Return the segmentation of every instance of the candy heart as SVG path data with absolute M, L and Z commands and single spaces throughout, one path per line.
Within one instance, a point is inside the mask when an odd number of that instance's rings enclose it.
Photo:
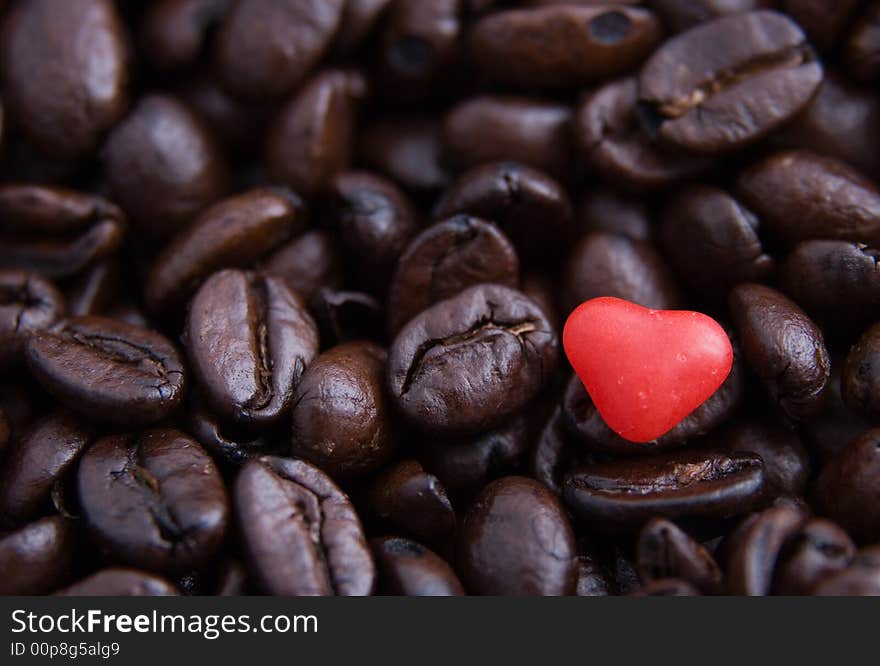
M 715 320 L 699 312 L 654 310 L 618 298 L 603 297 L 585 301 L 570 314 L 563 331 L 563 345 L 569 360 L 602 417 L 610 428 L 627 440 L 643 443 L 657 438 L 670 430 L 714 393 L 727 377 L 732 367 L 733 351 L 728 335 Z

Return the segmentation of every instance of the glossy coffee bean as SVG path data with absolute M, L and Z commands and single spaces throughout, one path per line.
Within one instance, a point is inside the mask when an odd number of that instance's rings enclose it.
M 707 593 L 720 592 L 723 574 L 708 550 L 673 523 L 663 518 L 655 518 L 647 523 L 639 534 L 636 550 L 636 560 L 640 578 L 645 582 L 674 578 L 682 580 Z
M 766 490 L 766 480 L 763 462 L 755 454 L 727 453 L 719 450 L 699 449 L 579 466 L 567 475 L 564 482 L 563 493 L 567 505 L 583 520 L 615 529 L 636 529 L 652 517 L 659 516 L 675 521 L 682 519 L 716 520 L 729 518 L 746 513 L 762 503 Z
M 333 289 L 324 287 L 318 290 L 311 300 L 310 306 L 319 327 L 322 345 L 325 349 L 341 343 L 363 340 L 378 342 L 384 341 L 384 327 L 382 305 L 376 297 L 364 292 Z
M 193 405 L 189 407 L 189 431 L 219 465 L 229 464 L 237 467 L 252 458 L 267 454 L 272 446 L 271 440 L 259 435 L 241 432 L 239 428 L 231 427 L 224 423 L 199 400 L 195 400 Z
M 456 523 L 455 514 L 445 489 L 438 478 L 426 472 L 416 460 L 405 460 L 382 472 L 371 484 L 368 493 L 369 506 L 373 513 L 386 522 L 426 543 L 439 543 L 453 534 Z
M 866 331 L 852 348 L 847 356 L 842 378 L 842 392 L 844 400 L 849 408 L 874 422 L 880 420 L 880 325 L 875 324 Z
M 450 176 L 442 160 L 442 122 L 438 116 L 408 115 L 386 117 L 375 121 L 364 128 L 358 143 L 359 156 L 362 161 L 385 174 L 409 190 L 420 191 L 433 191 L 448 185 Z
M 667 144 L 699 153 L 721 152 L 741 148 L 761 138 L 793 117 L 809 103 L 822 81 L 823 71 L 798 24 L 781 14 L 765 10 L 726 16 L 695 27 L 665 42 L 646 62 L 639 77 L 639 101 L 642 107 L 646 126 Z M 678 64 L 686 60 L 695 64 L 684 69 Z
M 215 64 L 224 86 L 237 96 L 255 98 L 280 97 L 296 87 L 320 60 L 328 49 L 340 21 L 344 4 L 343 0 L 240 0 L 233 3 L 218 29 L 215 41 Z
M 485 487 L 466 514 L 458 538 L 458 567 L 467 590 L 473 594 L 492 595 L 534 595 L 551 596 L 574 593 L 576 581 L 576 551 L 572 529 L 560 502 L 541 484 L 533 480 L 514 476 L 498 480 Z
M 558 343 L 555 333 L 540 308 L 519 292 L 499 285 L 478 285 L 436 304 L 419 314 L 403 327 L 391 347 L 388 364 L 388 380 L 391 397 L 402 416 L 416 428 L 437 433 L 474 432 L 489 428 L 501 422 L 533 399 L 550 378 L 558 357 Z
M 279 278 L 229 268 L 213 274 L 200 288 L 191 301 L 185 331 L 187 351 L 195 380 L 218 415 L 238 425 L 262 428 L 278 422 L 289 410 L 295 387 L 309 363 L 318 354 L 318 328 L 297 295 Z
M 667 28 L 674 32 L 680 32 L 695 26 L 729 14 L 753 10 L 771 4 L 765 0 L 651 0 L 650 5 L 657 14 Z
M 584 195 L 578 203 L 576 218 L 579 228 L 584 232 L 600 232 L 617 233 L 638 241 L 649 241 L 653 234 L 651 217 L 647 205 L 642 201 L 608 189 L 603 188 Z
M 466 215 L 457 215 L 449 219 L 430 226 L 412 240 L 400 257 L 392 279 L 388 299 L 388 329 L 394 334 L 408 321 L 434 303 L 454 296 L 466 288 L 482 283 L 495 283 L 510 287 L 519 286 L 519 262 L 516 251 L 508 238 L 492 223 Z
M 246 267 L 279 246 L 293 234 L 301 224 L 296 208 L 296 201 L 284 191 L 265 188 L 256 188 L 222 201 L 206 210 L 184 231 L 167 244 L 153 266 L 146 285 L 146 303 L 155 314 L 182 308 L 203 280 L 217 270 L 230 267 Z
M 215 29 L 232 2 L 228 0 L 160 0 L 149 7 L 141 25 L 139 37 L 141 49 L 152 65 L 163 70 L 173 70 L 192 66 L 202 54 L 209 39 L 210 31 Z
M 729 300 L 730 311 L 746 360 L 753 371 L 762 381 L 771 398 L 789 418 L 796 421 L 805 419 L 817 412 L 821 404 L 830 373 L 830 359 L 821 332 L 799 307 L 779 292 L 769 287 L 750 283 L 738 286 L 731 292 Z
M 322 595 L 358 596 L 371 594 L 375 585 L 376 571 L 358 516 L 346 495 L 321 471 L 303 461 L 262 456 L 245 464 L 235 481 L 234 494 L 235 510 L 250 571 L 256 583 L 267 593 L 285 596 Z
M 57 515 L 40 519 L 16 530 L 0 535 L 0 595 L 42 595 L 47 594 L 70 582 L 75 574 L 79 545 L 79 539 L 75 522 Z
M 338 241 L 332 233 L 324 230 L 317 229 L 307 231 L 297 236 L 268 256 L 263 264 L 265 272 L 282 278 L 289 287 L 301 295 L 305 302 L 309 303 L 321 288 L 340 289 L 344 280 L 343 260 Z
M 818 513 L 829 518 L 840 525 L 859 543 L 876 543 L 880 537 L 880 503 L 877 498 L 880 493 L 880 430 L 874 429 L 865 432 L 827 462 L 821 469 L 815 483 L 814 504 Z
M 813 591 L 814 595 L 825 596 L 880 596 L 880 548 L 874 547 L 863 549 L 856 557 L 852 565 L 843 571 L 831 575 L 821 581 Z
M 450 566 L 440 557 L 417 542 L 397 537 L 386 537 L 371 540 L 371 546 L 378 570 L 380 594 L 400 596 L 460 596 L 465 594 L 460 582 Z
M 340 479 L 360 476 L 375 470 L 387 461 L 393 452 L 394 442 L 389 404 L 385 392 L 385 369 L 387 357 L 385 350 L 371 343 L 353 342 L 334 347 L 317 357 L 309 366 L 295 390 L 292 411 L 292 451 L 295 456 L 311 461 L 334 478 Z
M 99 571 L 57 592 L 61 596 L 103 596 L 126 597 L 155 596 L 176 596 L 180 593 L 173 583 L 157 575 L 132 569 L 117 567 L 111 567 Z
M 805 151 L 787 151 L 770 156 L 749 168 L 738 177 L 737 190 L 739 198 L 756 213 L 769 231 L 789 243 L 813 239 L 834 239 L 860 242 L 876 246 L 880 241 L 880 196 L 875 186 L 856 170 L 842 162 Z
M 863 14 L 852 28 L 845 44 L 844 59 L 848 71 L 855 77 L 866 82 L 875 79 L 880 73 L 880 9 L 875 5 L 868 5 Z
M 162 95 L 152 95 L 141 99 L 131 112 L 109 135 L 102 152 L 104 172 L 115 201 L 119 202 L 133 224 L 148 237 L 164 240 L 182 231 L 199 212 L 226 194 L 228 180 L 227 167 L 219 147 L 200 119 L 174 98 Z
M 26 345 L 25 354 L 31 373 L 49 392 L 65 405 L 85 416 L 99 421 L 121 425 L 139 425 L 152 423 L 167 417 L 182 401 L 186 385 L 184 368 L 178 352 L 170 342 L 157 332 L 103 317 L 81 317 L 67 320 L 47 331 L 32 336 Z
M 790 538 L 781 560 L 777 565 L 774 577 L 774 590 L 776 594 L 791 595 L 801 595 L 808 594 L 825 578 L 848 567 L 856 555 L 856 548 L 849 536 L 840 527 L 825 519 L 813 518 L 805 523 L 797 534 Z
M 478 66 L 494 80 L 530 89 L 552 87 L 576 87 L 615 76 L 635 68 L 659 43 L 662 31 L 658 20 L 652 12 L 640 8 L 562 5 L 530 9 L 515 9 L 493 13 L 479 20 L 470 32 L 470 45 Z
M 513 162 L 496 162 L 474 167 L 461 174 L 439 201 L 434 211 L 435 219 L 442 220 L 460 212 L 496 223 L 511 238 L 519 254 L 528 262 L 552 262 L 564 255 L 575 235 L 572 219 L 572 207 L 567 192 L 553 178 L 533 168 Z
M 50 0 L 17 3 L 7 14 L 3 28 L 2 53 L 5 107 L 21 126 L 29 139 L 43 151 L 55 157 L 66 159 L 87 158 L 94 152 L 103 134 L 115 124 L 124 113 L 128 102 L 129 64 L 125 32 L 114 3 L 109 0 L 72 0 L 59 4 Z
M 134 434 L 108 436 L 97 441 L 82 457 L 78 471 L 78 492 L 85 523 L 96 542 L 111 560 L 153 571 L 178 573 L 205 565 L 218 550 L 226 534 L 229 510 L 227 493 L 215 464 L 195 441 L 175 430 L 157 429 Z
M 35 274 L 19 270 L 0 270 L 0 368 L 23 359 L 23 347 L 35 333 L 50 328 L 64 313 L 65 305 L 63 296 L 52 283 Z

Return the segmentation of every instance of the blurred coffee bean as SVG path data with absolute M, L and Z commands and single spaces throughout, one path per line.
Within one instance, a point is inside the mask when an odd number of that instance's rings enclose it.
M 825 596 L 880 596 L 880 547 L 876 546 L 864 549 L 858 553 L 852 565 L 848 568 L 840 572 L 832 574 L 821 581 L 813 591 L 814 595 Z
M 371 545 L 378 571 L 380 594 L 403 596 L 460 596 L 465 593 L 460 582 L 450 566 L 440 557 L 423 546 L 411 540 L 395 537 L 385 537 L 371 540 Z
M 791 595 L 802 595 L 809 594 L 821 580 L 848 567 L 856 555 L 856 548 L 849 536 L 839 527 L 830 521 L 819 518 L 813 518 L 805 523 L 797 534 L 790 538 L 774 574 L 774 590 L 776 594 Z
M 848 71 L 855 77 L 864 81 L 870 81 L 877 78 L 880 73 L 880 7 L 874 4 L 869 3 L 861 16 L 851 30 L 845 45 L 844 60 Z
M 359 156 L 362 161 L 385 174 L 409 190 L 420 191 L 432 191 L 446 186 L 451 178 L 441 161 L 442 123 L 440 117 L 416 115 L 399 115 L 375 121 L 364 128 L 358 143 Z
M 263 264 L 264 270 L 268 273 L 282 278 L 289 287 L 301 295 L 305 302 L 309 303 L 321 288 L 340 289 L 344 280 L 344 265 L 337 237 L 330 232 L 322 230 L 309 230 L 297 236 L 268 256 Z
M 782 0 L 781 9 L 795 20 L 805 31 L 813 44 L 824 51 L 831 50 L 858 10 L 859 0 L 841 0 L 831 3 L 824 2 L 820 0 Z
M 695 26 L 729 14 L 744 12 L 774 4 L 765 0 L 651 0 L 649 4 L 658 15 L 666 27 L 673 32 L 681 32 Z
M 392 4 L 392 0 L 345 0 L 339 27 L 334 37 L 332 49 L 335 55 L 348 56 L 357 50 L 370 35 L 371 31 L 380 23 L 388 7 Z
M 640 577 L 644 583 L 671 578 L 683 580 L 706 593 L 718 593 L 721 589 L 722 573 L 711 554 L 700 544 L 670 521 L 660 518 L 655 518 L 647 523 L 639 534 L 636 559 Z
M 153 66 L 165 70 L 172 70 L 191 66 L 203 53 L 210 33 L 218 24 L 231 4 L 231 0 L 160 0 L 149 6 L 140 29 L 139 40 L 142 50 Z
M 653 234 L 648 208 L 642 201 L 618 193 L 609 189 L 600 189 L 585 195 L 578 203 L 576 218 L 579 229 L 584 232 L 603 232 L 620 234 L 637 241 L 648 241 Z
M 880 421 L 880 324 L 876 324 L 867 330 L 849 352 L 842 376 L 842 394 L 847 406 L 874 422 Z
M 699 596 L 699 591 L 692 585 L 686 581 L 678 579 L 656 579 L 648 582 L 629 596 L 642 597 L 657 596 L 661 597 L 690 596 Z
M 42 595 L 47 594 L 70 582 L 75 575 L 79 545 L 78 533 L 74 521 L 58 516 L 51 516 L 28 524 L 15 531 L 0 534 L 0 595 Z
M 35 274 L 19 270 L 0 270 L 0 368 L 21 360 L 24 347 L 28 340 L 37 332 L 49 329 L 59 319 L 64 315 L 65 303 L 62 294 L 47 280 Z
M 57 592 L 61 596 L 84 596 L 88 597 L 99 596 L 129 597 L 152 596 L 175 596 L 180 593 L 171 582 L 159 576 L 133 569 L 113 567 L 101 570 Z

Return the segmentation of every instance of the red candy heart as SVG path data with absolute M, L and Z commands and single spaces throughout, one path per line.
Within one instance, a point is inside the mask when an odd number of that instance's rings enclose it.
M 627 440 L 642 443 L 653 440 L 670 430 L 714 393 L 729 375 L 733 361 L 733 350 L 727 334 L 715 320 L 699 312 L 654 310 L 617 298 L 603 297 L 590 300 L 577 307 L 567 319 L 563 332 L 563 345 L 568 358 L 602 417 L 609 427 Z

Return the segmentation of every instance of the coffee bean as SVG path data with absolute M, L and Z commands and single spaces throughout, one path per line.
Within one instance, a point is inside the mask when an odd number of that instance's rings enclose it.
M 700 544 L 673 523 L 662 518 L 655 518 L 647 523 L 639 534 L 636 559 L 640 577 L 645 583 L 672 578 L 683 580 L 706 593 L 717 593 L 721 590 L 722 573 L 711 554 Z
M 863 549 L 857 556 L 853 564 L 848 568 L 841 572 L 833 574 L 821 581 L 813 591 L 814 595 L 823 596 L 880 596 L 880 548 L 876 547 Z
M 842 379 L 842 393 L 847 405 L 854 411 L 875 422 L 880 420 L 880 325 L 875 325 L 868 329 L 850 351 L 847 357 Z
M 282 458 L 263 457 L 245 463 L 235 482 L 235 508 L 244 546 L 255 581 L 268 593 L 286 596 L 321 595 L 369 595 L 375 586 L 375 568 L 359 519 L 347 496 L 320 470 L 302 461 Z
M 477 285 L 434 305 L 412 319 L 400 332 L 391 347 L 388 368 L 389 386 L 392 398 L 403 417 L 419 429 L 438 433 L 473 432 L 489 428 L 499 423 L 529 402 L 548 381 L 557 360 L 558 348 L 557 338 L 543 312 L 521 293 L 499 285 Z
M 322 344 L 324 348 L 347 342 L 362 340 L 380 342 L 384 341 L 384 327 L 382 305 L 373 295 L 362 292 L 321 288 L 311 299 L 311 308 L 319 327 Z
M 160 0 L 149 7 L 141 25 L 140 42 L 143 51 L 153 65 L 160 69 L 167 70 L 181 69 L 193 65 L 204 50 L 209 37 L 209 32 L 215 28 L 231 3 L 230 0 Z
M 740 453 L 729 454 L 718 450 L 688 450 L 649 457 L 622 460 L 579 466 L 565 477 L 563 492 L 566 503 L 583 520 L 616 529 L 634 529 L 656 515 L 675 521 L 682 519 L 717 520 L 737 516 L 752 510 L 763 501 L 766 487 L 764 466 L 759 456 Z
M 386 462 L 393 452 L 394 440 L 385 390 L 385 367 L 387 355 L 383 349 L 371 343 L 354 342 L 335 347 L 318 356 L 309 366 L 295 390 L 292 411 L 292 452 L 298 457 L 311 461 L 334 478 L 350 478 L 374 471 Z
M 14 531 L 0 535 L 0 595 L 40 595 L 49 593 L 68 583 L 75 574 L 79 546 L 77 531 L 73 521 L 59 516 L 53 516 L 40 519 Z
M 340 289 L 344 281 L 343 261 L 336 237 L 328 231 L 320 230 L 309 230 L 297 236 L 267 257 L 263 265 L 264 271 L 283 279 L 289 287 L 301 295 L 305 302 L 309 303 L 321 288 Z
M 189 410 L 189 429 L 192 435 L 219 464 L 227 463 L 234 466 L 239 466 L 251 458 L 266 454 L 271 446 L 270 442 L 260 435 L 244 434 L 237 429 L 228 427 L 206 408 L 202 401 L 196 400 Z
M 55 157 L 67 159 L 87 158 L 93 153 L 102 135 L 116 123 L 125 111 L 128 102 L 129 62 L 125 30 L 111 0 L 71 0 L 60 5 L 50 0 L 16 3 L 5 17 L 2 62 L 2 76 L 4 80 L 4 105 L 31 140 L 42 150 Z
M 388 329 L 394 334 L 408 321 L 434 303 L 456 295 L 467 287 L 488 282 L 516 287 L 519 281 L 519 261 L 515 250 L 506 236 L 492 223 L 465 215 L 459 215 L 431 226 L 414 238 L 400 257 L 391 283 L 388 301 Z
M 25 344 L 37 332 L 50 328 L 64 313 L 65 305 L 63 296 L 51 283 L 35 274 L 17 270 L 0 270 L 0 368 L 21 360 Z
M 805 523 L 797 534 L 790 538 L 782 559 L 777 566 L 774 578 L 774 590 L 776 594 L 791 595 L 800 595 L 809 594 L 822 579 L 847 568 L 855 557 L 856 548 L 849 536 L 839 527 L 830 521 L 819 518 L 813 518 Z
M 443 559 L 423 546 L 411 540 L 395 537 L 385 537 L 380 539 L 372 539 L 371 545 L 379 574 L 379 590 L 380 594 L 403 596 L 460 596 L 465 594 L 460 582 L 451 568 Z
M 576 553 L 573 532 L 561 504 L 542 484 L 530 479 L 514 476 L 501 479 L 486 486 L 465 515 L 458 539 L 458 567 L 468 591 L 475 594 L 529 596 L 533 595 L 552 596 L 574 593 L 576 581 Z
M 848 71 L 855 77 L 864 81 L 870 81 L 876 78 L 880 72 L 880 8 L 874 5 L 868 5 L 863 14 L 853 27 L 845 44 L 844 60 Z
M 358 146 L 359 158 L 372 167 L 382 172 L 409 190 L 420 191 L 432 191 L 446 186 L 451 178 L 441 160 L 442 125 L 440 117 L 432 116 L 402 115 L 378 120 L 364 128 Z
M 101 570 L 57 592 L 61 596 L 85 596 L 89 597 L 98 596 L 132 597 L 147 596 L 175 596 L 180 593 L 173 584 L 165 579 L 156 575 L 132 569 L 112 567 Z
M 768 11 L 754 11 L 722 17 L 695 27 L 665 42 L 646 62 L 639 77 L 639 100 L 646 126 L 667 144 L 699 153 L 729 151 L 753 143 L 792 118 L 808 104 L 817 91 L 823 76 L 823 70 L 799 27 L 784 15 Z M 683 60 L 694 64 L 685 68 L 678 66 Z
M 177 351 L 170 342 L 158 333 L 118 321 L 99 317 L 81 317 L 67 320 L 47 331 L 37 333 L 28 340 L 25 353 L 30 371 L 51 394 L 73 410 L 98 421 L 124 425 L 148 424 L 165 418 L 181 403 L 186 385 L 183 365 Z
M 637 241 L 649 241 L 653 234 L 648 208 L 643 202 L 608 189 L 600 189 L 587 194 L 579 201 L 576 217 L 579 228 L 585 233 L 594 232 L 603 232 L 620 234 Z
M 347 0 L 344 4 L 340 24 L 333 41 L 333 53 L 342 56 L 349 56 L 360 47 L 383 17 L 385 12 L 391 4 L 391 0 Z
M 186 328 L 186 344 L 195 379 L 217 414 L 239 425 L 261 428 L 276 423 L 289 410 L 295 387 L 309 363 L 318 354 L 318 334 L 316 324 L 294 293 L 280 279 L 229 268 L 214 274 L 202 285 L 191 301 Z
M 538 435 L 537 440 L 530 459 L 530 471 L 533 477 L 542 483 L 555 494 L 561 496 L 565 474 L 574 463 L 574 451 L 576 447 L 579 452 L 583 447 L 573 445 L 572 438 L 565 426 L 565 419 L 561 408 L 557 406 L 552 413 Z
M 748 11 L 773 4 L 764 0 L 652 0 L 649 4 L 659 16 L 663 23 L 674 32 L 681 32 L 702 23 L 730 14 Z

